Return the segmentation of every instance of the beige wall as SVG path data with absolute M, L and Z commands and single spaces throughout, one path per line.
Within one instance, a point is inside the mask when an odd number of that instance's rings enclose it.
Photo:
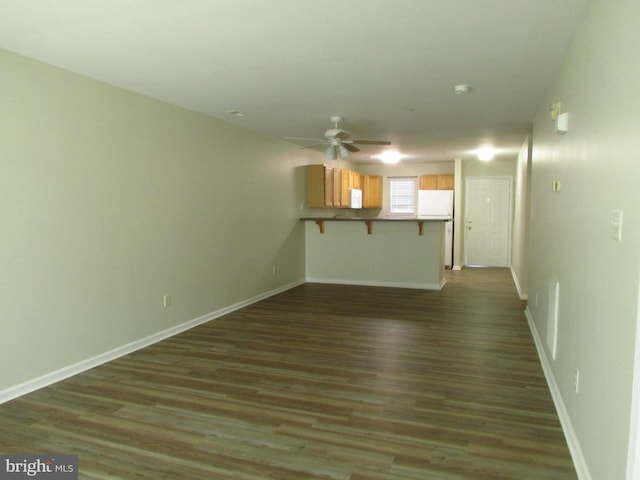
M 634 80 L 640 77 L 640 48 L 637 21 L 640 17 L 640 3 L 636 0 L 595 0 L 568 53 L 564 63 L 541 106 L 534 125 L 532 158 L 529 284 L 528 310 L 542 343 L 552 381 L 574 448 L 583 477 L 599 480 L 632 478 L 625 476 L 630 425 L 639 421 L 630 414 L 638 304 L 640 261 L 640 222 L 638 140 L 640 98 Z M 554 277 L 560 285 L 557 358 L 553 359 L 547 345 L 549 284 Z M 562 101 L 563 111 L 569 112 L 569 132 L 562 136 L 555 134 L 549 116 L 549 104 Z M 624 211 L 622 241 L 611 238 L 611 219 L 614 208 Z M 580 370 L 579 393 L 574 392 L 575 370 Z M 557 180 L 562 182 L 561 192 L 552 192 L 551 183 Z
M 212 119 L 0 50 L 0 147 L 0 293 L 0 366 L 0 392 L 227 307 L 304 279 L 304 227 L 298 220 L 300 202 L 304 202 L 304 163 L 322 163 L 322 155 Z M 163 309 L 164 294 L 171 294 L 171 306 Z
M 529 218 L 529 207 L 530 203 L 529 192 L 530 168 L 531 164 L 530 159 L 530 140 L 528 137 L 523 144 L 519 152 L 516 165 L 516 173 L 514 181 L 514 210 L 512 232 L 512 244 L 511 267 L 514 279 L 521 299 L 527 299 L 528 295 L 527 287 L 528 289 L 527 279 L 528 275 L 527 246 Z

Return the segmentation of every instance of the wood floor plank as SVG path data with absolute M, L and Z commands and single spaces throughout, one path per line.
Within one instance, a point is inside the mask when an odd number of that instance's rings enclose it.
M 304 284 L 129 355 L 0 406 L 0 452 L 5 453 L 78 453 L 81 479 L 258 479 L 415 480 L 515 479 L 576 480 L 576 476 L 566 444 L 511 275 L 508 269 L 468 269 L 447 273 L 447 286 L 441 291 L 334 285 Z

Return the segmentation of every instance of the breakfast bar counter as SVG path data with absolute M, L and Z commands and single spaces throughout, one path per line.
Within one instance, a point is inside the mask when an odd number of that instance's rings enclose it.
M 305 222 L 306 273 L 308 282 L 349 284 L 427 289 L 441 289 L 444 285 L 444 226 L 447 219 L 359 217 L 304 217 L 299 220 Z

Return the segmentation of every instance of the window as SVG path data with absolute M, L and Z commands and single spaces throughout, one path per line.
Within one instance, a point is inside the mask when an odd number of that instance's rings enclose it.
M 416 177 L 394 177 L 390 179 L 390 214 L 416 214 Z

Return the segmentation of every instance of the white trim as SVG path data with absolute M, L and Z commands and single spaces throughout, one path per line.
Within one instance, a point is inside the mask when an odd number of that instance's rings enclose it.
M 578 439 L 573 427 L 559 388 L 555 378 L 542 341 L 538 333 L 530 311 L 527 306 L 524 312 L 535 343 L 543 371 L 549 387 L 556 409 L 574 465 L 579 480 L 592 480 L 592 478 Z
M 401 288 L 421 289 L 428 290 L 441 290 L 446 283 L 446 279 L 444 277 L 440 283 L 441 284 L 427 283 L 388 282 L 367 281 L 357 280 L 331 279 L 323 278 L 307 277 L 306 281 L 309 283 L 314 283 L 337 284 L 343 285 L 366 286 Z
M 638 299 L 634 361 L 633 379 L 632 390 L 632 402 L 630 416 L 630 430 L 627 464 L 627 480 L 637 480 L 640 476 L 640 374 L 640 292 L 639 290 Z
M 459 271 L 463 269 L 462 265 L 454 265 L 452 268 L 453 271 Z
M 0 391 L 0 404 L 1 404 L 55 383 L 128 354 L 178 334 L 202 324 L 247 306 L 305 283 L 304 280 L 299 280 L 220 309 L 205 315 L 151 335 L 122 346 L 76 363 L 25 382 Z
M 516 273 L 512 265 L 510 268 L 513 279 L 520 299 L 523 300 L 528 300 L 528 294 L 525 292 L 523 292 L 518 278 Z

